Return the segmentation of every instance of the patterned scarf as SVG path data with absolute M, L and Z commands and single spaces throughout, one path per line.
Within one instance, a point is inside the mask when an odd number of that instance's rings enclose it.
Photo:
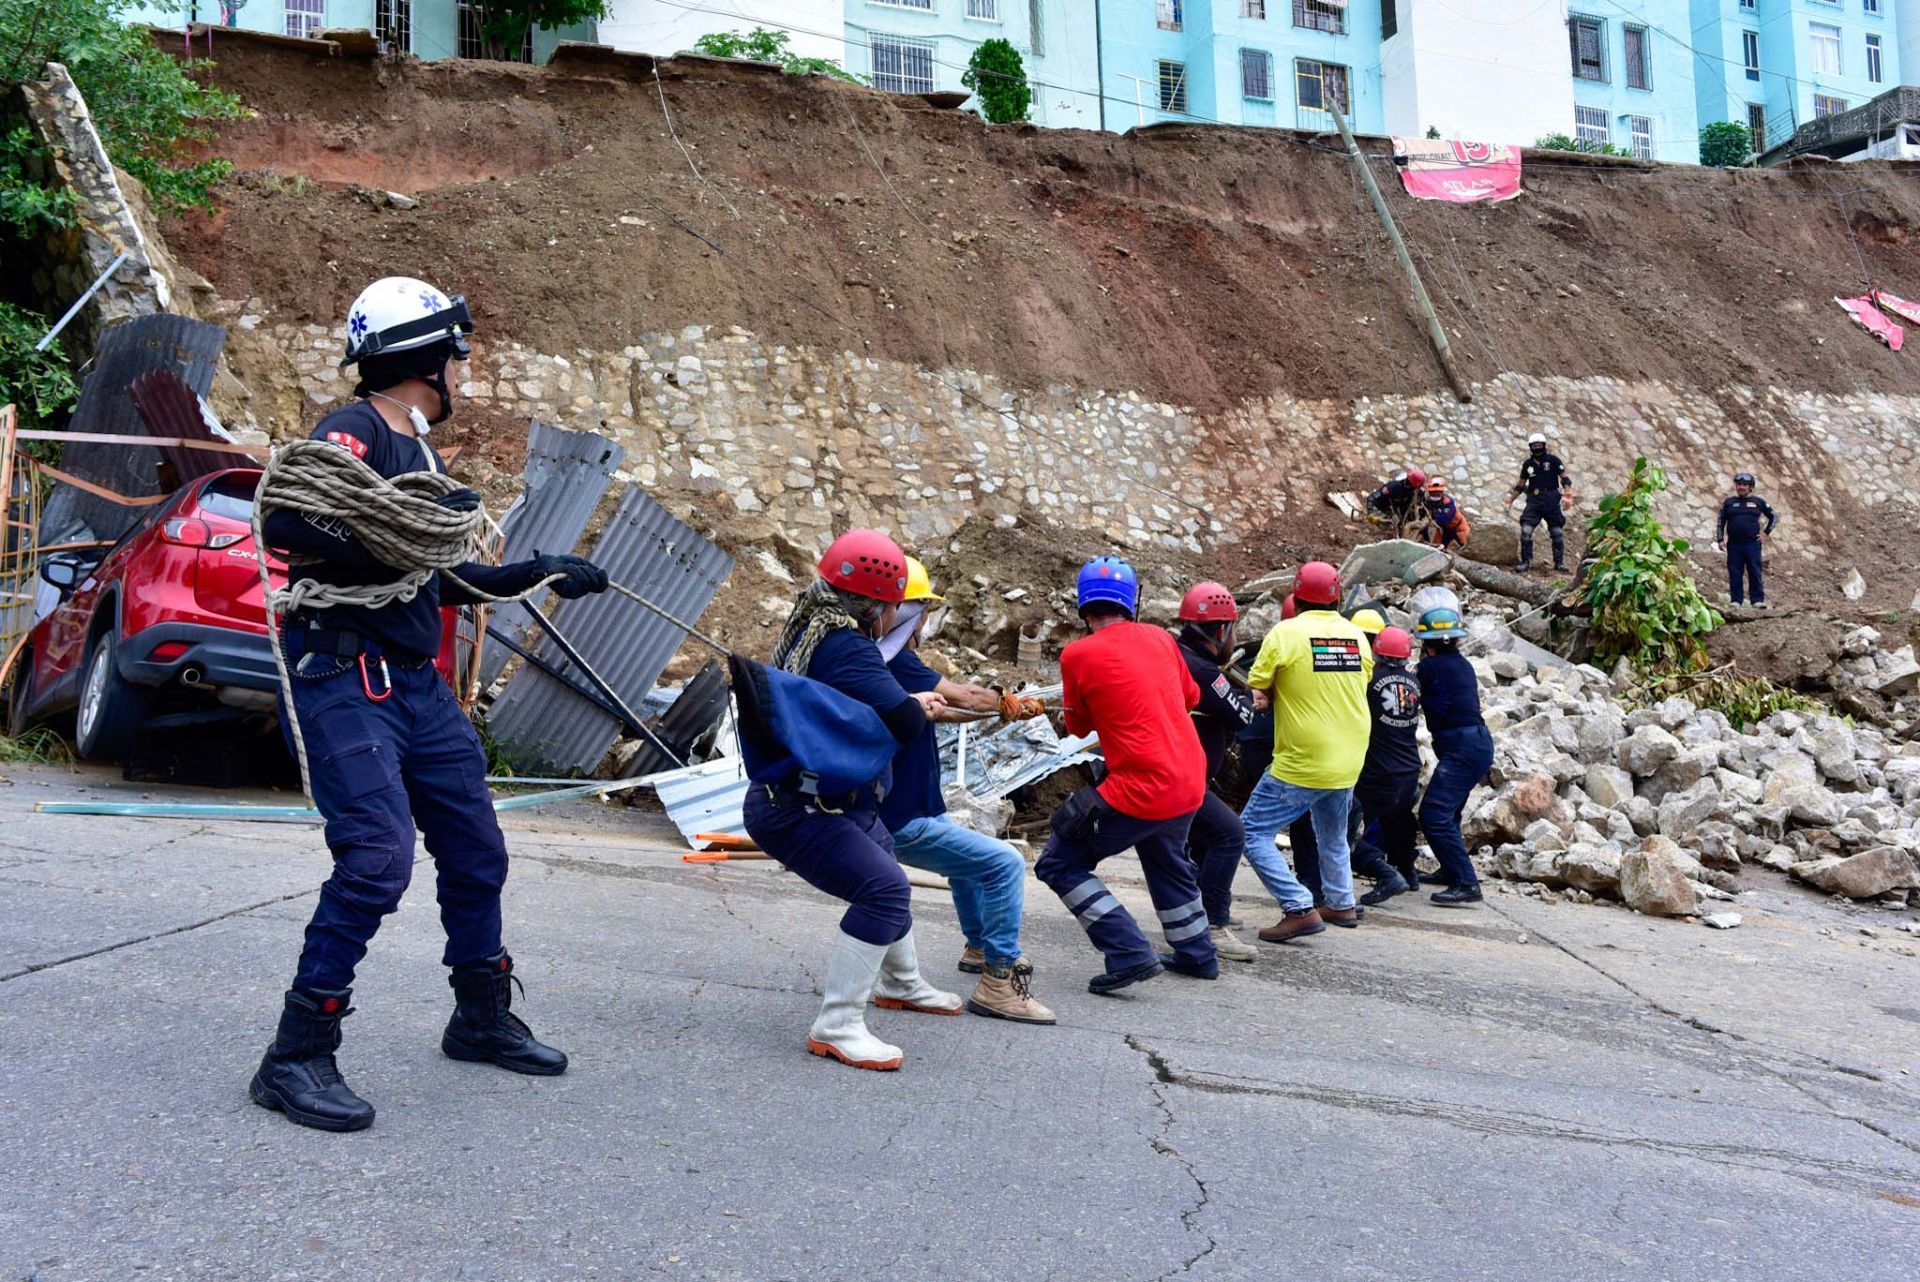
M 773 650 L 772 660 L 775 667 L 804 677 L 821 640 L 832 631 L 852 628 L 864 635 L 871 635 L 872 626 L 884 607 L 880 602 L 835 588 L 823 580 L 816 580 L 797 596 L 793 609 Z

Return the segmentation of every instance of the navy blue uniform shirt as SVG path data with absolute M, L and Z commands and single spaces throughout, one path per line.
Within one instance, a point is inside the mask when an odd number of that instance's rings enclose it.
M 1570 488 L 1571 482 L 1560 459 L 1549 451 L 1536 455 L 1530 455 L 1521 467 L 1519 481 L 1515 488 L 1531 497 L 1555 495 L 1563 488 Z
M 804 674 L 876 709 L 900 745 L 907 745 L 925 728 L 926 720 L 920 706 L 890 671 L 875 641 L 850 628 L 841 628 L 827 633 L 819 642 Z M 892 765 L 874 782 L 883 797 L 892 791 Z
M 1231 744 L 1238 734 L 1254 722 L 1255 711 L 1249 697 L 1231 683 L 1215 661 L 1196 650 L 1184 633 L 1180 639 L 1180 650 L 1195 684 L 1200 688 L 1200 701 L 1191 713 L 1206 760 L 1207 778 L 1211 781 L 1218 775 Z
M 893 789 L 881 803 L 880 817 L 890 831 L 897 831 L 914 820 L 942 815 L 946 810 L 941 791 L 941 776 L 935 725 L 929 721 L 914 738 L 899 749 L 893 761 Z M 934 691 L 942 679 L 910 649 L 903 649 L 886 667 L 901 688 L 910 695 Z
M 1477 676 L 1468 659 L 1455 648 L 1444 648 L 1427 653 L 1420 662 L 1417 670 L 1420 699 L 1429 731 L 1436 736 L 1446 730 L 1483 725 Z
M 1376 656 L 1374 675 L 1368 687 L 1367 696 L 1372 723 L 1368 749 L 1362 771 L 1362 778 L 1402 778 L 1411 775 L 1417 778 L 1421 765 L 1416 735 L 1421 703 L 1421 683 L 1408 668 L 1404 660 Z
M 311 579 L 332 585 L 359 586 L 393 583 L 403 576 L 376 558 L 339 522 L 282 510 L 268 515 L 263 529 L 269 547 L 320 560 L 291 567 L 290 583 Z M 440 651 L 441 605 L 473 605 L 478 599 L 436 573 L 409 602 L 395 601 L 380 607 L 329 607 L 323 612 L 327 626 L 347 630 L 377 642 L 383 652 L 413 661 L 430 659 Z M 348 450 L 388 480 L 413 471 L 446 472 L 445 463 L 425 441 L 394 431 L 367 401 L 358 401 L 325 415 L 313 429 L 310 439 L 326 441 Z M 453 572 L 475 588 L 494 596 L 512 595 L 538 581 L 531 561 L 502 567 L 469 561 Z
M 1715 542 L 1748 543 L 1758 542 L 1762 533 L 1771 533 L 1776 523 L 1776 515 L 1768 502 L 1756 494 L 1744 496 L 1734 495 L 1725 498 L 1719 512 L 1715 536 Z

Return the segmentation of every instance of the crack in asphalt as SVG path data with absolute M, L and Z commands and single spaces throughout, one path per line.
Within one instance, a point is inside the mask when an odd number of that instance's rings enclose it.
M 1197 1218 L 1211 1203 L 1211 1191 L 1194 1166 L 1168 1139 L 1177 1119 L 1165 1089 L 1168 1085 L 1183 1084 L 1160 1054 L 1134 1034 L 1126 1034 L 1123 1040 L 1130 1049 L 1143 1056 L 1154 1074 L 1151 1093 L 1163 1119 L 1159 1134 L 1149 1140 L 1155 1151 L 1176 1161 L 1197 1189 L 1198 1197 L 1192 1206 L 1181 1212 L 1180 1221 L 1189 1238 L 1196 1234 L 1205 1238 L 1205 1246 L 1177 1267 L 1157 1276 L 1155 1282 L 1190 1273 L 1197 1264 L 1218 1248 L 1218 1239 L 1197 1224 Z
M 151 932 L 44 962 L 29 963 L 23 967 L 0 974 L 0 984 L 142 944 L 191 932 L 198 929 L 295 899 L 319 894 L 319 886 L 311 889 L 292 892 L 242 906 L 187 924 Z

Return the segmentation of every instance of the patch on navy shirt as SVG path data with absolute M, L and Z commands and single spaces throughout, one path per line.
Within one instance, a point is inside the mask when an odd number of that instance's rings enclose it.
M 1211 686 L 1215 694 L 1223 698 L 1229 697 L 1231 686 L 1226 676 L 1223 674 L 1216 677 Z
M 1312 654 L 1312 664 L 1314 672 L 1363 672 L 1360 640 L 1342 637 L 1326 638 L 1310 638 Z
M 346 448 L 358 459 L 364 459 L 368 449 L 367 443 L 351 433 L 339 431 L 329 431 L 324 438 L 326 442 Z

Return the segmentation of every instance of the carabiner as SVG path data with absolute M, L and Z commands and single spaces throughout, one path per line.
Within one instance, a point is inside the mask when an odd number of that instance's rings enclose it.
M 387 662 L 384 656 L 379 656 L 377 660 L 382 677 L 383 688 L 377 695 L 372 687 L 367 662 L 367 655 L 364 651 L 357 657 L 363 689 L 368 699 L 373 702 L 382 702 L 391 697 L 393 690 Z

